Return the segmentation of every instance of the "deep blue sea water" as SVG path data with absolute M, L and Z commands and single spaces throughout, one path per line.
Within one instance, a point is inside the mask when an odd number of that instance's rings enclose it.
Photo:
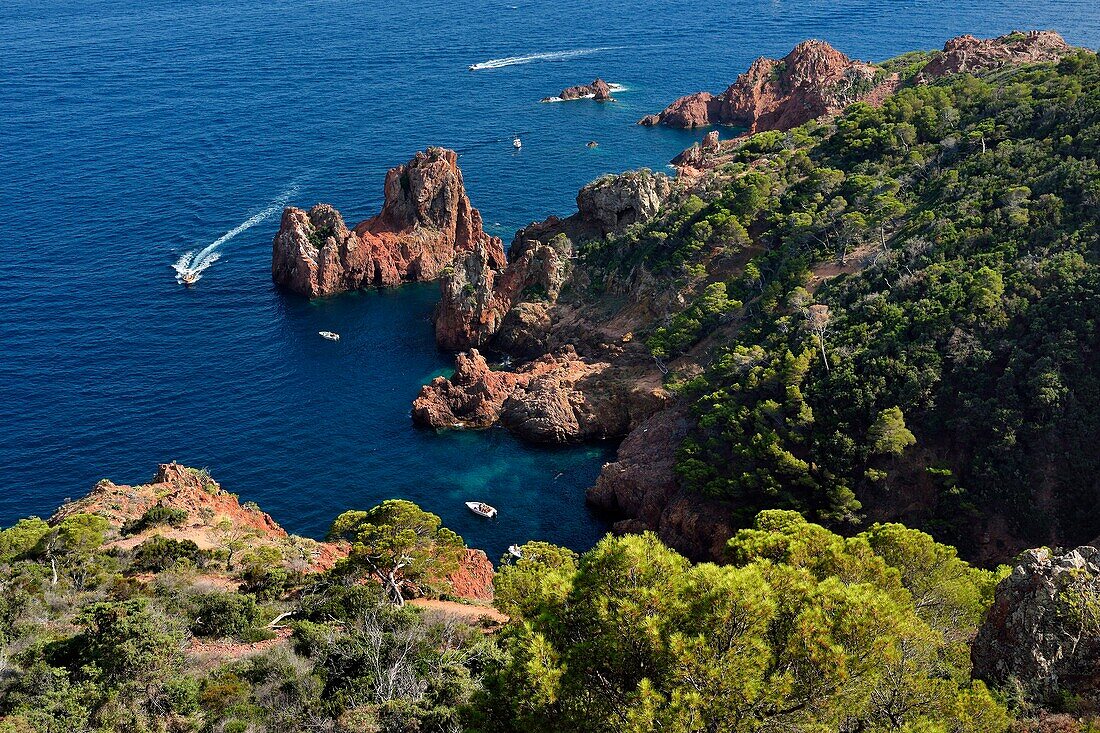
M 502 431 L 437 435 L 411 427 L 408 408 L 421 383 L 449 368 L 450 358 L 435 351 L 429 317 L 438 292 L 433 284 L 310 302 L 276 292 L 270 281 L 270 241 L 278 225 L 277 213 L 229 238 L 196 289 L 176 285 L 170 266 L 184 252 L 202 248 L 283 200 L 304 207 L 323 200 L 339 207 L 350 224 L 378 211 L 384 171 L 431 143 L 458 149 L 469 192 L 491 230 L 509 241 L 515 228 L 547 215 L 570 213 L 577 187 L 600 174 L 641 166 L 659 167 L 698 135 L 633 125 L 684 92 L 722 89 L 759 54 L 782 55 L 804 37 L 824 38 L 854 57 L 879 60 L 910 49 L 936 47 L 961 32 L 992 36 L 1018 28 L 1053 27 L 1077 45 L 1100 46 L 1100 11 L 1094 1 L 846 0 L 603 3 L 578 0 L 431 1 L 247 0 L 184 3 L 153 0 L 0 2 L 0 199 L 4 207 L 0 261 L 0 525 L 29 514 L 48 514 L 63 498 L 81 495 L 102 477 L 133 484 L 150 478 L 157 463 L 173 459 L 207 468 L 229 489 L 258 502 L 289 530 L 319 536 L 338 512 L 389 497 L 412 498 L 496 558 L 510 542 L 539 538 L 585 550 L 606 528 L 583 507 L 583 493 L 613 451 L 595 446 L 551 451 L 522 446 Z M 538 104 L 540 98 L 598 75 L 627 87 L 616 104 Z M 469 64 L 530 54 L 590 49 L 591 53 L 469 72 Z M 495 523 L 480 522 L 461 506 L 468 497 L 487 500 L 503 511 Z M 344 334 L 338 345 L 316 337 L 323 328 Z M 508 143 L 515 132 L 525 141 L 519 154 Z

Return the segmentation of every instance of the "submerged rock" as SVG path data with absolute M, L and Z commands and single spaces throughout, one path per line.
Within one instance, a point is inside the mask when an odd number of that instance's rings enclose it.
M 281 225 L 273 243 L 272 276 L 276 284 L 311 298 L 362 288 L 394 286 L 404 282 L 436 280 L 461 255 L 480 247 L 486 259 L 494 269 L 504 268 L 505 258 L 501 239 L 485 234 L 480 213 L 469 204 L 455 151 L 436 147 L 417 153 L 412 160 L 387 172 L 384 188 L 385 203 L 380 213 L 349 230 L 336 208 L 320 203 L 307 212 L 291 206 L 284 210 Z
M 971 648 L 975 677 L 1001 685 L 1016 684 L 1030 702 L 1045 705 L 1076 696 L 1095 699 L 1100 690 L 1100 548 L 1083 546 L 1062 554 L 1056 554 L 1045 548 L 1025 551 L 1010 575 L 997 586 L 994 602 Z

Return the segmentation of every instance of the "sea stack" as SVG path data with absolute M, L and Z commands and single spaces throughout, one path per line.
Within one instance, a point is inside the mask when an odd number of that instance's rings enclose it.
M 544 97 L 541 102 L 570 101 L 580 99 L 593 99 L 600 102 L 609 101 L 615 101 L 611 94 L 611 86 L 606 82 L 598 77 L 590 84 L 576 85 L 563 89 L 557 97 Z
M 437 280 L 450 265 L 477 247 L 493 269 L 504 268 L 505 256 L 501 240 L 485 234 L 480 214 L 469 201 L 454 151 L 434 146 L 416 154 L 411 161 L 389 170 L 385 179 L 382 212 L 349 229 L 338 211 L 328 204 L 318 204 L 307 211 L 290 206 L 284 210 L 280 228 L 273 241 L 272 278 L 277 285 L 312 298 L 358 289 L 395 286 L 407 282 Z

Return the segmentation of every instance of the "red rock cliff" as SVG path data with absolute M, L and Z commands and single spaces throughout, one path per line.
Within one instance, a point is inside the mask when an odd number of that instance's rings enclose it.
M 1047 30 L 1023 32 L 1016 31 L 993 39 L 979 39 L 969 34 L 950 39 L 941 52 L 926 65 L 917 76 L 919 81 L 931 80 L 952 73 L 985 71 L 1009 64 L 1056 61 L 1074 50 L 1057 32 Z
M 438 147 L 417 153 L 412 160 L 387 172 L 384 188 L 385 203 L 380 213 L 349 230 L 338 211 L 327 204 L 318 204 L 308 211 L 292 207 L 285 209 L 279 231 L 273 242 L 272 277 L 276 284 L 311 298 L 362 288 L 394 286 L 404 282 L 435 280 L 461 255 L 481 247 L 490 266 L 497 270 L 506 264 L 501 240 L 484 233 L 480 214 L 469 202 L 455 152 Z
M 717 96 L 703 92 L 680 98 L 660 113 L 641 119 L 640 124 L 689 128 L 713 124 L 731 124 L 747 128 L 749 132 L 790 129 L 820 116 L 837 112 L 869 93 L 874 85 L 876 67 L 871 64 L 852 60 L 823 41 L 809 40 L 799 44 L 782 60 L 759 57 L 730 87 Z

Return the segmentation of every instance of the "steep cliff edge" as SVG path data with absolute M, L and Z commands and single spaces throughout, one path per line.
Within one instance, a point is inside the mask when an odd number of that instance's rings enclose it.
M 319 204 L 307 211 L 293 207 L 285 208 L 279 231 L 273 240 L 272 275 L 275 284 L 312 298 L 363 288 L 395 286 L 404 282 L 436 280 L 459 257 L 479 249 L 489 267 L 503 269 L 505 260 L 501 239 L 485 234 L 480 213 L 469 203 L 455 151 L 434 147 L 418 153 L 411 161 L 392 169 L 386 174 L 382 212 L 349 230 L 338 211 L 327 204 Z
M 663 174 L 640 170 L 612 176 L 605 176 L 583 187 L 577 195 L 577 213 L 564 219 L 552 217 L 516 232 L 510 252 L 511 263 L 501 271 L 490 252 L 477 248 L 457 260 L 441 281 L 442 297 L 435 314 L 436 339 L 441 348 L 454 351 L 487 346 L 503 328 L 511 333 L 504 338 L 515 340 L 523 337 L 514 330 L 537 320 L 537 330 L 545 330 L 545 306 L 554 303 L 570 274 L 576 243 L 605 236 L 622 230 L 631 224 L 652 220 L 672 192 L 671 180 Z M 530 358 L 546 352 L 541 342 L 521 349 L 514 343 L 503 350 Z M 530 307 L 513 312 L 519 301 L 526 301 Z

